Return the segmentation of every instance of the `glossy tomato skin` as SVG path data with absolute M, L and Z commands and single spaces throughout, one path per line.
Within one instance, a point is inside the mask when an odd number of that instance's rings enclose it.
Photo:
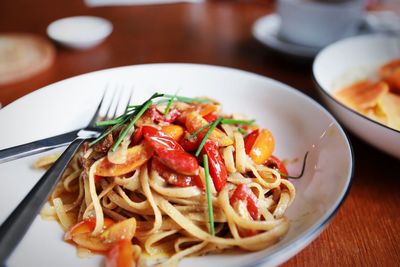
M 270 168 L 278 170 L 281 174 L 289 175 L 288 174 L 288 172 L 285 166 L 278 158 L 273 155 L 271 155 L 266 162 L 265 165 Z
M 251 190 L 248 186 L 244 184 L 241 184 L 237 186 L 230 199 L 230 203 L 233 204 L 234 202 L 239 200 L 244 201 L 247 203 L 247 209 L 250 215 L 254 220 L 258 219 L 259 215 L 259 213 L 256 195 Z
M 178 125 L 170 124 L 171 125 L 167 125 L 163 126 L 161 130 L 166 134 L 168 135 L 178 142 L 182 137 L 184 133 L 184 129 L 183 127 Z
M 250 154 L 250 152 L 259 134 L 260 130 L 258 128 L 247 135 L 244 139 L 245 148 L 246 154 Z
M 199 136 L 196 136 L 192 138 L 188 138 L 188 135 L 186 135 L 180 142 L 180 144 L 183 148 L 186 151 L 191 152 L 196 151 L 199 145 L 200 141 L 198 137 Z
M 213 112 L 214 113 L 210 113 L 202 117 L 208 122 L 213 122 L 217 120 L 219 118 L 217 114 Z
M 219 192 L 220 192 L 226 184 L 228 176 L 227 170 L 224 162 L 218 150 L 218 147 L 216 143 L 210 140 L 207 140 L 203 148 L 203 153 L 204 153 L 208 156 L 209 166 L 210 175 L 213 181 L 214 186 L 218 193 Z
M 167 166 L 178 173 L 188 175 L 198 175 L 199 166 L 196 158 L 192 155 L 186 152 L 178 142 L 163 132 L 159 130 L 154 127 L 148 126 L 143 126 L 143 134 L 146 141 L 154 150 L 160 161 Z
M 188 175 L 197 175 L 199 170 L 198 160 L 192 155 L 183 150 L 174 150 L 160 149 L 157 154 L 161 162 L 172 169 L 181 174 Z
M 175 108 L 171 108 L 166 117 L 165 115 L 160 112 L 159 112 L 155 106 L 151 106 L 148 111 L 150 114 L 152 121 L 156 122 L 157 123 L 164 122 L 168 123 L 172 123 L 182 114 Z
M 131 143 L 132 145 L 136 145 L 140 143 L 143 138 L 143 136 L 142 127 L 137 127 L 134 133 L 131 138 Z
M 265 129 L 256 129 L 247 136 L 244 141 L 245 143 L 245 148 L 246 152 L 256 164 L 264 164 L 267 159 L 272 155 L 275 146 L 275 142 L 272 134 L 269 130 Z
M 201 179 L 198 175 L 192 176 L 179 174 L 175 172 L 160 162 L 157 158 L 153 158 L 152 163 L 152 168 L 157 171 L 162 178 L 169 183 L 173 185 L 178 187 L 197 186 L 202 189 L 204 188 L 203 183 L 202 185 Z

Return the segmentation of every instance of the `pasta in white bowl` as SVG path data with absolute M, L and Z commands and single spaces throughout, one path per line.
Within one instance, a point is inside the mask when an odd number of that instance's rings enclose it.
M 113 69 L 80 76 L 53 85 L 20 99 L 0 112 L 0 119 L 7 124 L 10 113 L 28 125 L 23 107 L 29 102 L 41 101 L 42 107 L 29 110 L 36 118 L 46 118 L 46 124 L 41 119 L 33 120 L 36 125 L 27 135 L 15 135 L 12 128 L 0 134 L 8 137 L 0 148 L 84 126 L 96 104 L 100 89 L 107 81 L 114 80 L 121 82 L 135 81 L 135 102 L 140 105 L 154 93 L 154 88 L 164 88 L 171 96 L 180 88 L 179 94 L 192 97 L 207 96 L 220 101 L 224 108 L 224 114 L 218 108 L 216 129 L 225 136 L 222 142 L 216 141 L 219 156 L 226 169 L 226 184 L 219 184 L 212 169 L 213 145 L 206 142 L 198 155 L 195 151 L 188 153 L 196 159 L 197 166 L 186 164 L 174 166 L 152 140 L 154 136 L 164 136 L 162 128 L 169 124 L 143 124 L 143 140 L 128 146 L 128 150 L 139 151 L 144 140 L 152 147 L 153 155 L 143 154 L 147 162 L 122 174 L 113 169 L 115 175 L 109 175 L 110 159 L 108 154 L 100 155 L 86 166 L 82 161 L 91 159 L 95 145 L 84 148 L 76 157 L 50 200 L 53 208 L 44 209 L 42 215 L 58 218 L 67 233 L 66 237 L 56 223 L 38 218 L 9 261 L 9 266 L 21 266 L 27 263 L 26 255 L 30 255 L 29 262 L 36 265 L 81 266 L 99 266 L 104 257 L 98 254 L 86 259 L 77 259 L 75 247 L 61 241 L 62 237 L 75 244 L 88 244 L 81 227 L 77 236 L 72 230 L 79 221 L 89 224 L 90 233 L 108 240 L 100 245 L 107 247 L 115 241 L 112 228 L 124 227 L 127 235 L 133 235 L 132 254 L 138 265 L 155 264 L 154 259 L 169 266 L 179 262 L 179 266 L 201 266 L 205 264 L 224 266 L 241 266 L 262 263 L 273 265 L 281 263 L 299 251 L 318 235 L 341 203 L 348 189 L 352 173 L 352 152 L 346 136 L 333 117 L 314 101 L 289 87 L 264 77 L 236 70 L 218 67 L 180 64 L 156 64 Z M 252 125 L 242 126 L 243 118 L 231 114 L 244 112 L 260 126 L 253 145 L 266 142 L 257 141 L 257 136 L 270 134 L 274 139 L 274 148 L 266 152 L 269 158 L 272 154 L 284 162 L 290 175 L 297 176 L 301 172 L 304 154 L 309 152 L 304 174 L 300 180 L 284 179 L 278 165 L 270 165 L 246 148 L 249 136 L 258 126 Z M 30 186 L 15 182 L 15 174 L 30 181 L 42 173 L 29 169 L 39 156 L 0 166 L 10 190 L 20 189 L 12 198 L 6 191 L 0 199 L 8 204 L 0 213 L 3 220 Z M 189 176 L 197 176 L 201 179 L 178 179 L 165 170 L 165 165 Z M 35 244 L 45 239 L 40 249 L 55 252 L 47 257 L 35 257 Z M 198 130 L 185 123 L 180 126 L 192 136 Z M 69 100 L 74 100 L 82 109 L 67 109 Z M 209 207 L 213 207 L 213 227 L 210 221 Z M 80 178 L 85 165 L 88 178 Z M 48 116 L 50 110 L 56 112 L 56 117 Z M 197 114 L 192 114 L 190 122 L 194 122 Z M 211 182 L 207 191 L 206 176 Z M 56 109 L 51 109 L 51 103 L 57 103 Z M 148 253 L 154 256 L 149 262 Z M 204 104 L 193 104 L 198 107 Z

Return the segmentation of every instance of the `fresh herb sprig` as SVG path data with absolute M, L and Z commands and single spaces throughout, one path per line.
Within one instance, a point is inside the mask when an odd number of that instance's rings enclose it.
M 206 192 L 207 202 L 208 212 L 210 228 L 210 234 L 214 236 L 215 236 L 214 218 L 213 211 L 212 198 L 210 184 L 210 179 L 208 161 L 208 157 L 205 153 L 203 156 L 203 160 L 205 173 L 205 176 Z
M 208 128 L 208 129 L 201 142 L 195 154 L 196 158 L 200 153 L 204 145 L 212 131 L 216 128 L 218 124 L 234 124 L 251 125 L 256 121 L 254 120 L 243 120 L 227 119 L 220 117 L 220 118 L 203 126 L 190 135 L 189 136 L 188 138 L 192 138 L 194 137 L 202 131 Z
M 225 119 L 224 118 L 219 122 L 222 124 L 238 124 L 247 125 L 251 125 L 256 121 L 254 120 L 243 120 Z M 193 138 L 202 131 L 207 128 L 211 126 L 214 122 L 209 122 L 211 123 L 208 123 L 197 130 L 187 137 L 189 138 Z M 248 132 L 244 130 L 244 129 L 238 128 L 238 132 L 239 131 L 244 134 L 248 134 L 246 133 Z M 242 132 L 244 131 L 244 133 Z M 241 130 L 243 131 L 240 131 Z
M 176 94 L 169 99 L 171 100 L 169 100 L 167 105 L 163 116 L 164 118 L 167 117 L 168 114 L 172 105 L 172 104 L 176 98 L 177 97 L 177 93 L 174 93 Z
M 96 123 L 96 126 L 113 126 L 104 132 L 96 139 L 89 143 L 89 148 L 95 144 L 100 141 L 115 130 L 120 127 L 121 127 L 131 119 L 132 119 L 128 126 L 120 135 L 118 139 L 114 144 L 111 151 L 115 151 L 118 146 L 131 128 L 132 128 L 134 124 L 143 114 L 149 107 L 152 103 L 153 99 L 164 96 L 165 94 L 155 93 L 146 101 L 140 105 L 132 105 L 127 108 L 124 114 L 114 119 L 105 121 L 100 121 Z
M 177 100 L 175 101 L 190 103 L 209 103 L 213 101 L 209 99 L 199 98 L 193 98 L 182 96 L 166 94 L 164 96 L 167 98 L 171 98 L 173 97 Z
M 189 139 L 193 138 L 202 131 L 211 126 L 214 122 L 210 122 L 205 125 L 201 127 L 190 135 L 188 137 Z
M 232 119 L 228 119 L 224 118 L 223 120 L 222 118 L 221 124 L 238 125 L 250 125 L 254 124 L 255 120 L 242 120 Z
M 303 161 L 301 173 L 297 176 L 293 176 L 287 175 L 278 171 L 278 173 L 282 176 L 286 178 L 293 179 L 299 179 L 303 176 L 305 169 L 307 159 L 309 151 L 308 153 L 308 150 L 305 154 Z
M 237 129 L 239 133 L 240 132 L 242 135 L 246 135 L 249 133 L 247 131 L 242 128 L 239 128 Z
M 208 130 L 204 136 L 197 150 L 196 151 L 195 155 L 197 158 L 200 154 L 202 149 L 206 142 L 208 138 L 208 137 L 211 133 L 216 127 L 223 119 L 224 118 L 220 118 L 218 119 L 212 123 Z
M 100 141 L 104 138 L 109 134 L 129 120 L 129 118 L 126 118 L 126 119 L 118 123 L 117 123 L 112 127 L 104 132 L 97 138 L 91 142 L 89 143 L 89 147 L 93 146 L 95 144 Z
M 114 152 L 118 146 L 119 146 L 123 139 L 138 120 L 144 113 L 153 103 L 152 99 L 153 100 L 155 98 L 162 97 L 163 95 L 164 94 L 155 93 L 143 104 L 142 104 L 140 108 L 137 109 L 137 113 L 136 110 L 132 115 L 133 119 L 131 121 L 128 125 L 119 136 L 119 137 L 110 150 Z

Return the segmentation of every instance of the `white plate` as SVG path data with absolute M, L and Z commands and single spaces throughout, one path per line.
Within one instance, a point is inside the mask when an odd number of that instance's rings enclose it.
M 362 139 L 379 149 L 400 159 L 400 132 L 386 126 L 350 109 L 331 96 L 333 92 L 343 86 L 367 77 L 375 72 L 383 64 L 395 58 L 400 58 L 400 36 L 391 36 L 375 34 L 361 36 L 348 38 L 333 44 L 322 50 L 315 60 L 313 66 L 313 74 L 317 87 L 322 98 L 328 107 L 347 128 Z
M 266 46 L 272 49 L 285 54 L 293 55 L 299 57 L 310 58 L 314 58 L 321 49 L 317 47 L 305 46 L 293 43 L 286 41 L 279 37 L 279 31 L 281 23 L 281 19 L 279 15 L 275 14 L 271 14 L 260 18 L 253 24 L 252 31 L 253 36 L 260 42 Z
M 298 158 L 299 161 L 288 166 L 290 173 L 297 174 L 301 168 L 301 160 L 306 151 L 311 151 L 304 178 L 294 181 L 297 191 L 297 196 L 287 215 L 291 223 L 290 231 L 279 243 L 265 250 L 253 253 L 244 253 L 237 255 L 215 255 L 182 260 L 181 266 L 230 266 L 277 265 L 285 261 L 297 253 L 318 236 L 341 204 L 349 188 L 353 169 L 353 154 L 349 142 L 340 126 L 326 110 L 313 100 L 293 88 L 265 77 L 242 71 L 221 67 L 186 64 L 149 64 L 111 69 L 82 75 L 53 84 L 26 96 L 5 107 L 0 113 L 0 123 L 4 126 L 0 132 L 0 149 L 71 130 L 85 125 L 89 120 L 107 83 L 131 85 L 135 88 L 136 102 L 142 101 L 156 90 L 174 94 L 180 88 L 180 94 L 190 96 L 209 96 L 222 102 L 225 112 L 244 112 L 272 131 L 276 140 L 275 154 L 280 157 L 290 159 Z M 38 217 L 9 261 L 9 267 L 30 266 L 100 266 L 102 257 L 98 256 L 83 260 L 76 257 L 75 247 L 62 241 L 63 232 L 57 223 L 45 221 Z M 29 168 L 38 156 L 24 159 L 0 165 L 1 180 L 4 186 L 0 187 L 0 220 L 2 222 L 43 173 Z

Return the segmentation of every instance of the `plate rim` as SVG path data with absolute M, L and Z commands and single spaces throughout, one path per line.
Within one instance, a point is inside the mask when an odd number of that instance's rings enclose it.
M 319 235 L 327 226 L 344 202 L 347 197 L 352 186 L 355 168 L 355 157 L 353 147 L 346 131 L 331 113 L 321 104 L 303 92 L 287 84 L 263 75 L 240 69 L 217 65 L 189 63 L 150 63 L 148 64 L 128 65 L 104 69 L 85 73 L 70 77 L 47 85 L 29 93 L 13 101 L 0 110 L 0 114 L 4 110 L 12 108 L 15 104 L 37 94 L 51 90 L 52 87 L 70 80 L 77 79 L 84 79 L 85 76 L 100 75 L 107 72 L 116 71 L 127 69 L 159 67 L 166 67 L 170 66 L 177 67 L 183 67 L 211 69 L 226 71 L 264 80 L 287 90 L 303 98 L 322 112 L 335 124 L 343 137 L 344 143 L 348 149 L 345 150 L 349 155 L 349 165 L 348 174 L 346 178 L 346 185 L 341 191 L 338 199 L 334 202 L 332 206 L 313 226 L 309 228 L 301 235 L 295 238 L 293 242 L 281 248 L 277 248 L 270 250 L 271 254 L 253 262 L 247 264 L 246 266 L 259 266 L 263 264 L 269 264 L 273 263 L 280 264 L 290 259 L 301 251 L 319 236 Z M 280 253 L 285 250 L 284 254 Z

